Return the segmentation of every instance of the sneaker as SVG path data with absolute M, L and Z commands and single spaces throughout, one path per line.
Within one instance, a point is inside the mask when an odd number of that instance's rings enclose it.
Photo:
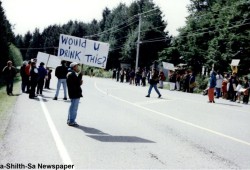
M 57 100 L 57 97 L 54 97 L 53 100 Z
M 158 98 L 161 98 L 161 95 L 159 95 Z
M 68 123 L 68 126 L 79 127 L 79 125 L 75 122 L 73 123 Z
M 64 99 L 63 97 L 63 100 L 67 100 L 66 96 Z
M 150 95 L 146 95 L 145 97 L 150 97 Z

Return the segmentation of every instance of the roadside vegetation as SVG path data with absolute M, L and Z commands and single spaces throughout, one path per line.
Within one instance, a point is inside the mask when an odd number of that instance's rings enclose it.
M 19 78 L 17 78 L 15 84 L 14 82 L 13 92 L 14 96 L 8 96 L 6 92 L 5 86 L 1 86 L 0 89 L 0 141 L 1 141 L 5 133 L 7 127 L 9 123 L 12 113 L 13 107 L 14 109 L 15 103 L 17 98 L 20 93 L 20 85 L 21 83 Z

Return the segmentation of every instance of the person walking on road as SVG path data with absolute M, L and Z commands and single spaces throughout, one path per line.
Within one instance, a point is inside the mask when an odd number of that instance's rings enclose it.
M 58 66 L 55 71 L 55 75 L 58 79 L 56 93 L 54 98 L 53 99 L 53 100 L 57 100 L 58 99 L 59 91 L 62 83 L 64 92 L 64 96 L 63 100 L 67 100 L 67 88 L 66 77 L 68 72 L 68 68 L 66 66 L 66 61 L 62 60 L 61 62 L 61 66 Z
M 72 67 L 72 72 L 67 75 L 67 80 L 68 94 L 71 101 L 71 105 L 70 105 L 68 113 L 68 117 L 67 124 L 70 126 L 78 127 L 79 126 L 76 122 L 75 120 L 77 116 L 77 112 L 80 99 L 82 97 L 82 91 L 81 86 L 83 82 L 82 79 L 82 73 L 77 74 L 79 73 L 78 63 L 74 62 L 70 64 L 71 69 Z
M 6 91 L 9 96 L 13 96 L 13 88 L 14 78 L 16 75 L 16 71 L 15 67 L 12 66 L 12 62 L 10 61 L 8 61 L 7 64 L 8 65 L 4 67 L 2 72 L 6 83 Z
M 155 69 L 153 69 L 150 81 L 149 83 L 150 85 L 148 92 L 148 96 L 147 94 L 146 97 L 150 97 L 150 96 L 152 89 L 153 87 L 158 95 L 158 98 L 162 97 L 161 96 L 161 95 L 157 87 L 157 83 L 159 83 L 159 75 L 157 70 Z

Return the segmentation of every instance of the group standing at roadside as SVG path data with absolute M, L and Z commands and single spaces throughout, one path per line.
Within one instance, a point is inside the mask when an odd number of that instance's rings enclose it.
M 57 100 L 59 95 L 59 91 L 62 83 L 64 91 L 64 96 L 63 100 L 67 100 L 67 94 L 71 101 L 71 103 L 68 112 L 67 125 L 77 127 L 79 126 L 76 122 L 77 112 L 80 99 L 82 97 L 82 93 L 81 86 L 83 82 L 82 79 L 82 73 L 80 73 L 79 64 L 73 61 L 69 66 L 66 65 L 66 61 L 62 61 L 60 66 L 56 67 L 55 75 L 58 79 L 56 93 L 53 99 Z M 40 63 L 38 69 L 37 67 L 36 60 L 32 59 L 30 62 L 24 61 L 20 69 L 20 73 L 22 80 L 21 89 L 23 93 L 29 93 L 29 98 L 32 99 L 36 98 L 38 95 L 42 95 L 43 88 L 50 89 L 51 70 L 44 67 L 45 64 L 42 62 Z M 14 78 L 16 75 L 16 70 L 11 61 L 7 61 L 7 66 L 4 67 L 2 71 L 6 84 L 6 91 L 8 95 L 13 96 L 13 86 Z
M 231 101 L 240 103 L 242 100 L 243 104 L 248 104 L 249 100 L 249 80 L 247 76 L 244 76 L 243 79 L 239 78 L 235 72 L 234 71 L 231 75 L 225 74 L 224 77 L 221 75 L 220 71 L 214 72 L 216 71 L 211 71 L 210 76 L 208 88 L 208 94 L 209 102 L 211 103 L 215 103 L 214 99 L 214 95 L 215 93 L 217 99 L 221 97 L 224 99 L 230 100 Z

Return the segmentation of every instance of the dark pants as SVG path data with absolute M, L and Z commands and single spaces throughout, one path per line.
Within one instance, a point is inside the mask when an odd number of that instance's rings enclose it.
M 28 94 L 30 92 L 31 86 L 31 82 L 28 78 L 27 85 L 27 90 L 26 90 Z
M 244 95 L 243 98 L 243 103 L 244 103 L 248 104 L 249 100 L 249 95 Z
M 27 88 L 27 92 L 28 90 L 28 85 L 29 81 L 28 83 L 29 79 L 28 77 L 22 77 L 22 85 L 21 86 L 23 94 L 25 91 L 26 93 L 25 89 Z
M 39 79 L 38 82 L 37 90 L 37 94 L 42 94 L 44 82 L 44 79 Z
M 31 84 L 31 86 L 29 94 L 29 98 L 34 98 L 35 96 L 35 92 L 37 84 L 37 82 L 32 82 L 32 80 L 30 86 Z
M 221 96 L 221 88 L 216 88 L 216 98 L 222 97 Z
M 142 85 L 145 86 L 146 86 L 146 77 L 143 77 L 142 80 Z
M 48 89 L 50 88 L 50 79 L 46 79 L 45 82 L 45 88 Z
M 15 81 L 11 80 L 6 80 L 6 91 L 8 95 L 11 94 L 12 94 L 13 88 L 13 82 Z

